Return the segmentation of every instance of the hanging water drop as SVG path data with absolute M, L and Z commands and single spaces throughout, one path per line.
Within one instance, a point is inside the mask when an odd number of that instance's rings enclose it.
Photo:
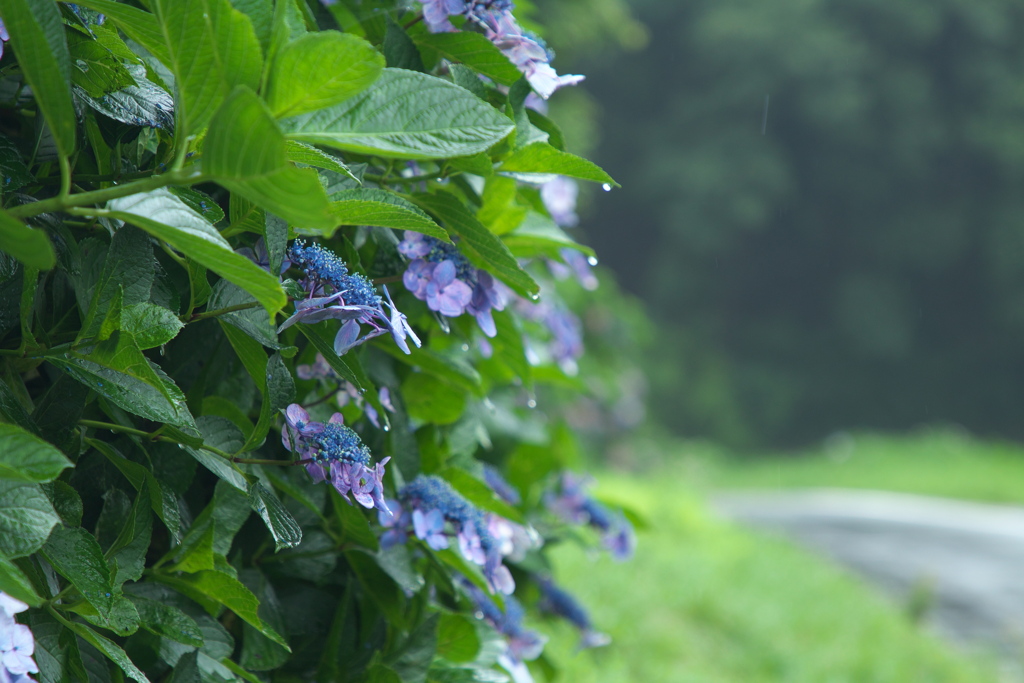
M 611 184 L 606 183 L 602 185 L 602 189 L 606 192 L 610 192 L 612 188 Z
M 463 352 L 468 352 L 470 349 L 469 345 L 465 343 L 461 345 L 461 348 Z
M 389 432 L 391 429 L 391 427 L 389 423 L 385 423 L 382 428 L 384 430 L 382 431 Z
M 528 408 L 533 409 L 537 407 L 537 402 L 534 398 L 530 398 L 527 402 L 527 406 Z
M 588 264 L 591 266 L 597 266 L 598 264 L 598 259 L 594 256 L 589 256 L 587 259 Z
M 533 301 L 539 301 L 540 297 L 539 293 L 535 293 L 530 295 L 530 299 Z

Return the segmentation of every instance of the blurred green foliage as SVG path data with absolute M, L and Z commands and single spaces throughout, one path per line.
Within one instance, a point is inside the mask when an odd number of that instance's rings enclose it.
M 619 272 L 623 286 L 647 299 L 660 325 L 658 355 L 650 364 L 660 418 L 680 431 L 743 443 L 793 443 L 851 426 L 901 428 L 938 419 L 957 421 L 978 432 L 1020 437 L 1024 326 L 1024 5 L 1010 0 L 779 0 L 769 3 L 752 0 L 634 0 L 636 14 L 649 30 L 649 47 L 639 51 L 572 52 L 561 64 L 589 74 L 586 87 L 603 108 L 601 126 L 617 133 L 602 140 L 596 157 L 626 188 L 596 198 L 584 223 L 603 261 Z M 619 36 L 619 47 L 636 47 L 634 30 Z M 588 14 L 569 2 L 564 10 L 583 20 Z M 621 248 L 627 233 L 632 249 Z

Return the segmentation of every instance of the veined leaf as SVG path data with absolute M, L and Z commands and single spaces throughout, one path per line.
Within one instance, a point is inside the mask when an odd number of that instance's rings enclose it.
M 523 73 L 483 34 L 470 31 L 460 31 L 452 33 L 421 33 L 413 39 L 420 47 L 436 52 L 441 56 L 452 61 L 459 62 L 490 78 L 501 85 L 510 86 L 521 78 Z
M 274 493 L 265 488 L 258 480 L 250 484 L 249 493 L 250 506 L 261 517 L 275 539 L 275 549 L 289 548 L 297 546 L 302 541 L 302 530 L 297 522 L 284 506 Z
M 58 477 L 63 469 L 73 466 L 66 456 L 50 444 L 15 425 L 0 423 L 0 443 L 4 444 L 0 452 L 0 479 L 5 479 L 39 483 L 49 482 Z
M 18 59 L 19 66 L 31 86 L 35 98 L 50 129 L 61 155 L 70 156 L 75 151 L 76 135 L 76 119 L 71 96 L 71 62 L 58 3 L 35 0 L 0 0 L 0 14 L 10 35 L 10 42 Z
M 272 315 L 282 309 L 287 299 L 277 279 L 243 256 L 234 253 L 227 242 L 212 225 L 167 190 L 161 189 L 152 192 L 133 195 L 108 202 L 107 207 L 112 216 L 137 226 L 252 294 Z
M 197 432 L 195 423 L 185 403 L 185 398 L 180 389 L 144 356 L 131 335 L 124 332 L 115 332 L 109 339 L 96 345 L 87 356 L 73 351 L 60 356 L 48 356 L 46 360 L 64 370 L 74 378 L 127 411 L 153 421 L 167 423 L 193 434 Z
M 0 552 L 0 591 L 5 593 L 34 607 L 38 607 L 43 604 L 43 599 L 37 594 L 28 577 L 9 559 Z
M 161 62 L 169 65 L 172 59 L 165 43 L 162 29 L 156 18 L 152 13 L 112 0 L 83 0 L 75 4 L 101 13 L 114 22 L 124 33 L 147 49 Z
M 100 547 L 94 536 L 81 527 L 68 528 L 59 525 L 53 532 L 42 550 L 42 554 L 55 570 L 69 580 L 98 612 L 103 618 L 109 616 L 115 601 L 115 588 L 111 581 L 111 571 Z
M 362 181 L 340 160 L 333 156 L 326 153 L 315 147 L 293 140 L 287 140 L 286 152 L 289 161 L 300 163 L 319 168 L 332 171 L 348 177 L 361 185 Z
M 487 149 L 507 136 L 514 128 L 512 121 L 465 89 L 433 76 L 399 69 L 385 69 L 382 75 L 368 90 L 334 107 L 284 120 L 282 126 L 289 138 L 358 153 L 409 159 L 436 159 L 471 155 Z
M 45 542 L 54 526 L 59 522 L 59 518 L 53 508 L 52 504 L 38 485 L 0 479 L 0 554 L 13 558 L 29 555 L 39 549 Z
M 311 169 L 299 169 L 288 161 L 285 139 L 272 115 L 257 95 L 251 89 L 240 87 L 234 90 L 215 115 L 204 143 L 204 170 L 215 177 L 216 181 L 235 193 L 300 226 L 326 231 L 334 228 L 336 224 L 328 199 L 316 172 Z
M 619 187 L 619 184 L 597 165 L 581 157 L 559 150 L 545 142 L 534 142 L 516 150 L 503 161 L 497 170 L 498 172 L 513 173 L 557 174 Z
M 442 221 L 447 231 L 461 239 L 459 246 L 475 265 L 488 271 L 524 296 L 531 297 L 539 293 L 539 287 L 529 274 L 525 272 L 503 242 L 491 232 L 455 197 L 445 192 L 415 195 L 413 200 Z
M 410 202 L 395 194 L 382 189 L 358 188 L 332 194 L 335 219 L 339 225 L 369 225 L 416 231 L 450 243 L 447 233 L 419 208 Z
M 45 231 L 29 227 L 0 209 L 0 252 L 6 252 L 29 267 L 41 270 L 49 270 L 56 264 L 56 258 L 53 247 Z
M 267 99 L 268 105 L 276 117 L 294 116 L 336 105 L 366 89 L 378 78 L 384 67 L 384 58 L 369 42 L 354 35 L 335 31 L 324 31 L 305 35 L 285 45 L 275 56 L 271 70 Z
M 169 61 L 165 63 L 175 75 L 178 107 L 178 135 L 196 134 L 204 128 L 217 108 L 235 86 L 244 85 L 254 89 L 258 87 L 262 69 L 262 51 L 252 23 L 246 15 L 234 9 L 228 0 L 153 0 L 152 5 L 161 30 Z
M 177 335 L 184 326 L 174 313 L 168 309 L 149 303 L 140 303 L 121 309 L 121 329 L 133 335 L 142 350 L 157 347 L 167 343 Z
M 69 621 L 61 617 L 58 617 L 62 624 L 93 646 L 121 668 L 123 672 L 138 683 L 150 683 L 149 679 L 133 663 L 122 648 L 98 633 L 86 625 L 76 622 Z

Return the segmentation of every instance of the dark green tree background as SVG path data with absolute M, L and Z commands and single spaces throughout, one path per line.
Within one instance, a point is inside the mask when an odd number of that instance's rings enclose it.
M 686 434 L 711 435 L 743 443 L 797 442 L 846 427 L 905 428 L 922 422 L 955 421 L 982 433 L 1024 437 L 1019 415 L 1024 395 L 1024 3 L 1012 0 L 688 0 L 684 2 L 636 0 L 634 9 L 651 34 L 647 49 L 601 56 L 574 53 L 577 68 L 589 73 L 587 87 L 603 108 L 604 137 L 596 159 L 624 182 L 625 190 L 596 195 L 586 225 L 603 262 L 619 271 L 624 287 L 646 298 L 661 330 L 654 370 L 656 409 L 669 424 Z

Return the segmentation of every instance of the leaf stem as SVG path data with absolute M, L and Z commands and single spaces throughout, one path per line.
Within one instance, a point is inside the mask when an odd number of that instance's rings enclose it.
M 83 419 L 78 421 L 78 425 L 99 429 L 103 429 L 138 436 L 153 441 L 158 441 L 179 444 L 183 444 L 178 440 L 158 433 L 163 430 L 163 426 L 153 432 L 147 432 L 133 428 L 111 423 Z M 230 461 L 236 460 L 232 455 L 218 448 L 208 445 L 204 443 L 197 448 L 213 453 Z
M 72 208 L 102 203 L 110 200 L 156 189 L 170 185 L 189 185 L 204 182 L 210 179 L 194 171 L 191 168 L 176 170 L 131 182 L 94 191 L 56 197 L 11 208 L 8 213 L 14 216 L 24 218 L 57 211 L 62 211 Z M 79 215 L 95 215 L 92 213 L 75 212 Z
M 232 462 L 240 464 L 266 465 L 279 466 L 293 466 L 304 465 L 315 462 L 311 459 L 295 460 L 291 461 L 271 459 L 254 459 L 235 457 L 228 457 Z
M 261 307 L 260 303 L 254 301 L 230 306 L 201 313 L 197 313 L 190 315 L 183 315 L 178 317 L 183 323 L 187 324 L 199 321 L 204 319 L 216 317 L 234 312 Z
M 61 181 L 58 199 L 66 199 L 70 196 L 71 182 L 71 168 L 69 158 L 62 154 L 59 157 Z
M 394 275 L 378 278 L 374 278 L 371 282 L 375 285 L 403 282 L 403 275 Z

